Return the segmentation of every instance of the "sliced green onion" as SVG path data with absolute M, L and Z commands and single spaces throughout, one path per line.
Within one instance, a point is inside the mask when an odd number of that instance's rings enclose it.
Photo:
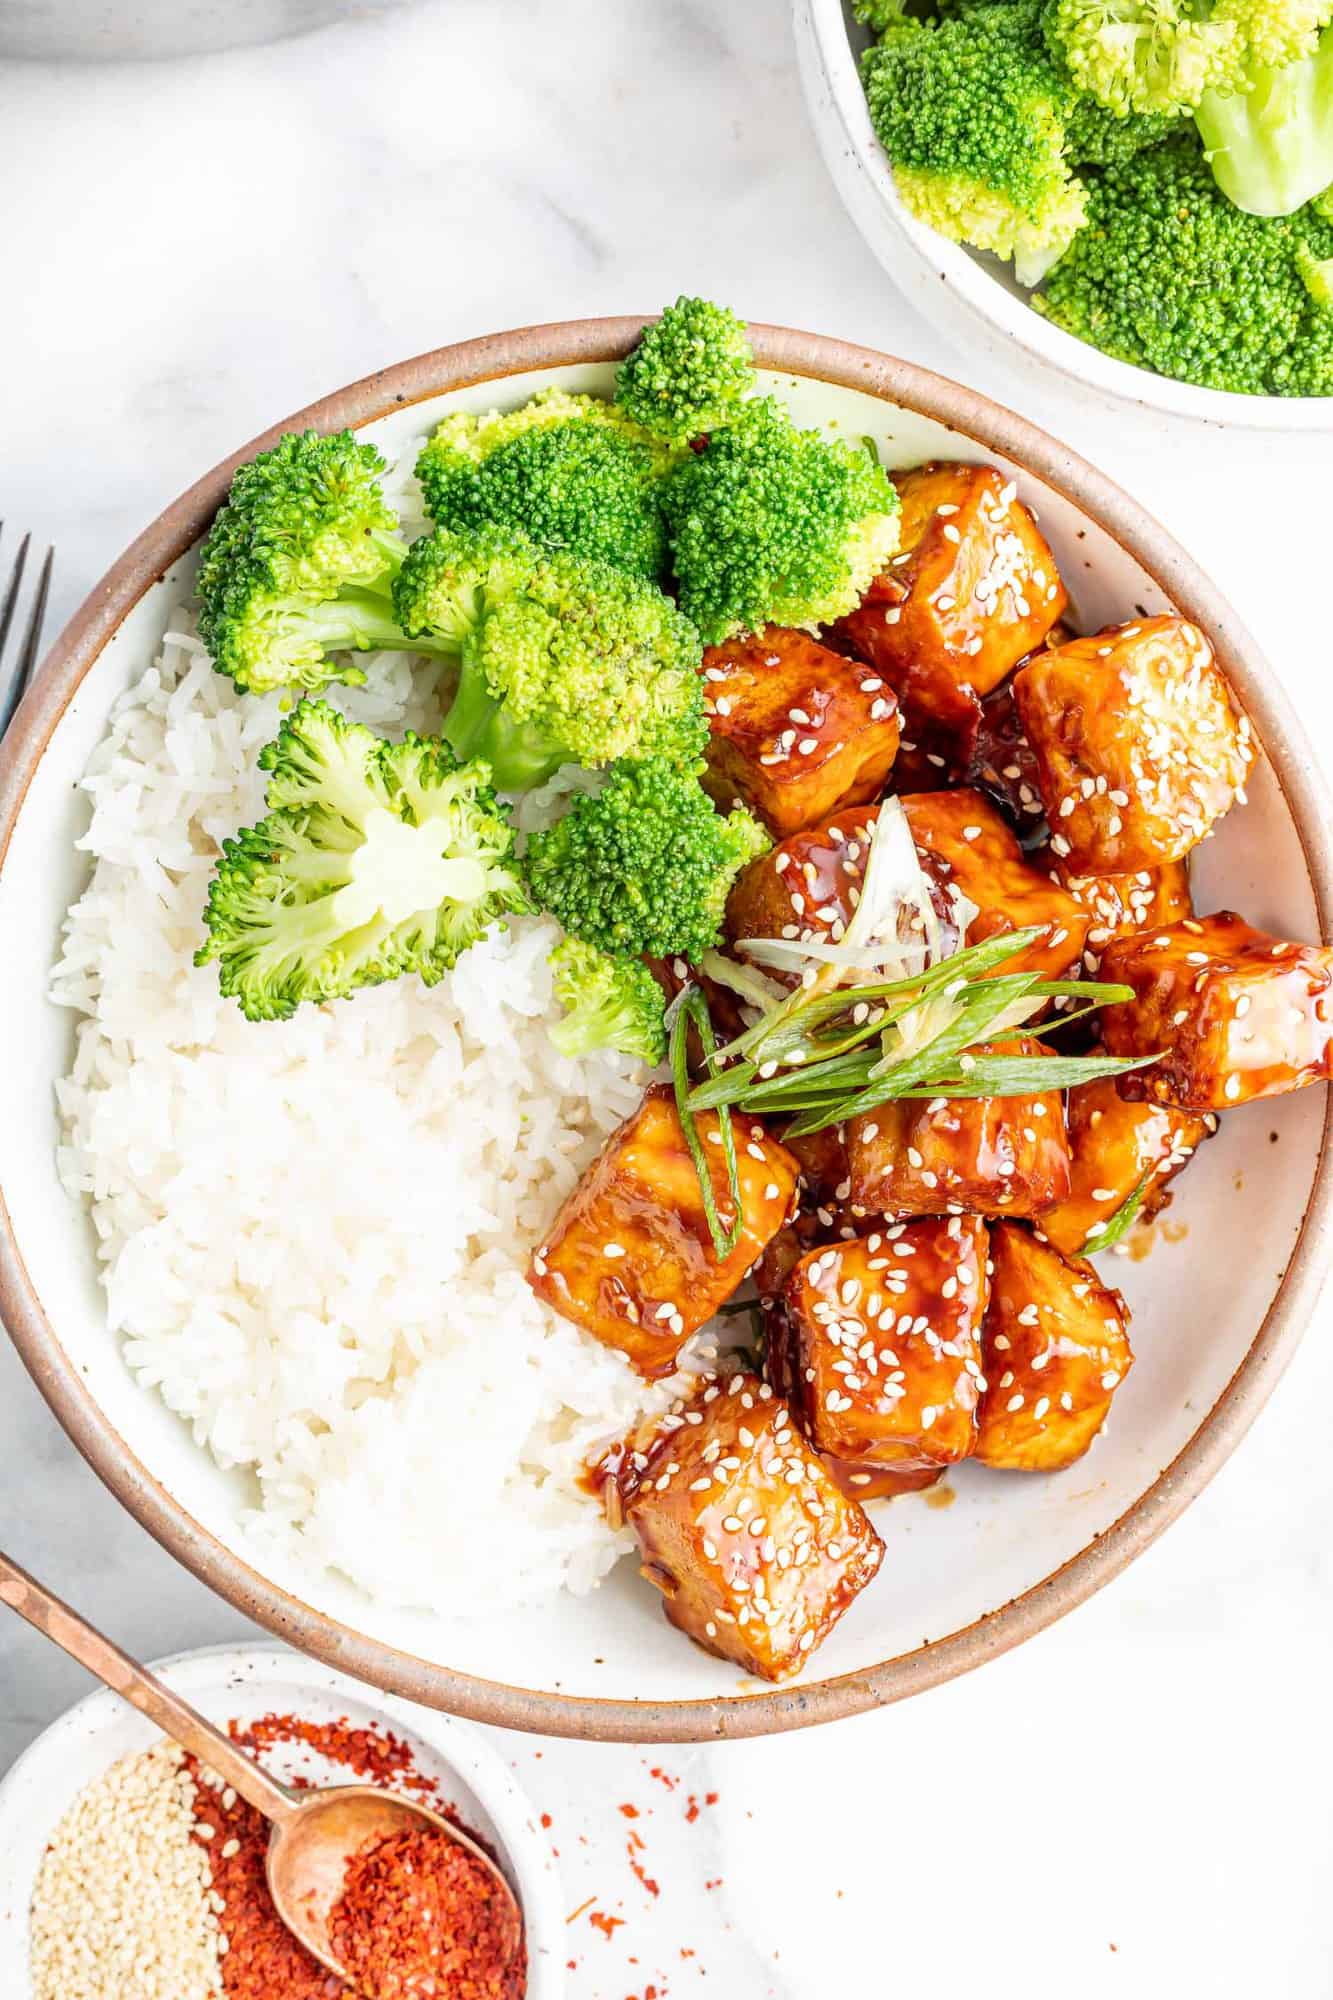
M 1111 1249 L 1124 1238 L 1137 1220 L 1149 1187 L 1157 1170 L 1150 1166 L 1127 1198 L 1105 1223 L 1089 1234 L 1083 1245 L 1083 1255 L 1095 1254 Z
M 919 1087 L 894 1091 L 892 1095 L 918 1097 L 942 1096 L 963 1097 L 1029 1095 L 1070 1088 L 1097 1078 L 1121 1074 L 1160 1061 L 1160 1052 L 1143 1058 L 1125 1059 L 1104 1056 L 1086 1057 L 1065 1057 L 1058 1055 L 1035 1057 L 977 1055 L 969 1059 L 966 1069 L 940 1076 Z
M 689 1103 L 688 1036 L 691 1021 L 698 1028 L 706 1059 L 713 1057 L 716 1044 L 706 1000 L 699 988 L 687 988 L 671 1026 L 669 1057 L 678 1115 L 699 1184 L 706 1221 L 719 1261 L 731 1253 L 739 1242 L 743 1221 L 735 1143 L 729 1111 L 723 1106 L 717 1112 L 721 1144 L 733 1209 L 731 1228 L 724 1228 L 717 1209 L 708 1157 Z

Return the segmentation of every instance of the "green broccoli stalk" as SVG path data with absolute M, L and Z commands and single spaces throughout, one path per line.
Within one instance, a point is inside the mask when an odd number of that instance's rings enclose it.
M 269 775 L 266 818 L 224 842 L 204 910 L 208 936 L 194 963 L 219 962 L 221 988 L 254 1021 L 288 1018 L 303 1001 L 325 1002 L 413 971 L 433 985 L 494 922 L 527 906 L 512 854 L 512 831 L 483 765 L 460 766 L 446 743 L 409 734 L 401 744 L 391 745 L 321 701 L 303 700 L 259 757 Z
M 667 1039 L 664 1023 L 665 995 L 662 986 L 641 959 L 613 955 L 573 938 L 564 940 L 551 955 L 556 999 L 567 1012 L 550 1030 L 550 1038 L 559 1051 L 572 1059 L 602 1048 L 615 1048 L 654 1068 L 665 1060 Z
M 357 442 L 349 431 L 325 437 L 309 431 L 284 436 L 276 446 L 237 470 L 228 497 L 203 542 L 198 572 L 199 626 L 215 665 L 247 693 L 365 681 L 359 666 L 331 662 L 330 653 L 376 649 L 438 650 L 432 641 L 407 641 L 393 616 L 389 590 L 407 547 L 378 483 L 385 463 L 373 446 Z
M 864 54 L 862 72 L 872 124 L 889 158 L 900 197 L 912 214 L 947 237 L 1013 260 L 1019 282 L 1034 284 L 1066 248 L 1084 221 L 1087 191 L 1071 172 L 1063 142 L 1074 95 L 1045 50 L 1030 6 L 995 4 L 931 24 L 903 18 Z
M 1088 225 L 1048 277 L 1034 304 L 1054 323 L 1115 357 L 1188 382 L 1236 393 L 1323 396 L 1333 394 L 1333 313 L 1318 295 L 1317 265 L 1333 253 L 1333 225 L 1313 204 L 1289 219 L 1263 219 L 1245 214 L 1222 195 L 1193 136 L 1185 134 L 1097 177 Z
M 722 816 L 693 776 L 661 759 L 617 765 L 600 794 L 580 796 L 554 827 L 530 836 L 526 859 L 529 888 L 538 906 L 552 914 L 570 934 L 617 956 L 682 957 L 695 962 L 719 940 L 727 895 L 740 868 L 770 847 L 768 836 L 744 807 Z
M 729 421 L 737 406 L 755 385 L 753 358 L 744 323 L 733 312 L 705 300 L 682 296 L 642 333 L 639 343 L 617 372 L 616 402 L 629 418 L 646 431 L 672 445 L 683 446 Z
M 796 429 L 783 409 L 771 398 L 748 401 L 734 420 L 665 482 L 662 499 L 682 608 L 710 644 L 770 623 L 813 630 L 853 610 L 898 546 L 899 504 L 896 491 L 880 466 L 859 446 Z
M 673 455 L 606 401 L 550 388 L 514 412 L 454 413 L 441 422 L 415 465 L 429 515 L 443 527 L 472 530 L 491 523 L 518 529 L 544 548 L 574 550 L 650 578 L 660 575 L 665 562 L 664 534 L 653 481 L 671 465 Z
M 1277 67 L 1251 68 L 1242 90 L 1206 90 L 1196 111 L 1196 123 L 1217 183 L 1232 202 L 1250 214 L 1266 217 L 1291 216 L 1333 183 L 1333 27 L 1324 31 L 1313 54 Z
M 459 685 L 443 732 L 460 757 L 483 757 L 502 791 L 538 786 L 565 762 L 595 766 L 629 755 L 661 755 L 693 767 L 706 743 L 699 634 L 652 583 L 572 552 L 546 552 L 515 532 L 492 527 L 470 534 L 440 529 L 412 545 L 394 585 L 394 603 L 404 630 L 453 649 L 461 658 Z

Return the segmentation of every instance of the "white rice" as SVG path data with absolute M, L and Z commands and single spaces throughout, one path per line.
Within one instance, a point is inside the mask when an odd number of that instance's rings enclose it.
M 243 697 L 211 665 L 184 612 L 175 616 L 160 658 L 121 700 L 89 770 L 91 883 L 69 915 L 54 997 L 83 1013 L 72 1072 L 59 1086 L 64 1184 L 92 1209 L 112 1328 L 136 1377 L 184 1418 L 221 1465 L 251 1469 L 256 1500 L 246 1531 L 318 1570 L 335 1569 L 391 1604 L 462 1603 L 484 1611 L 599 1582 L 623 1548 L 578 1480 L 586 1458 L 680 1386 L 646 1386 L 625 1361 L 537 1302 L 521 1276 L 529 1253 L 604 1137 L 637 1104 L 644 1076 L 617 1055 L 568 1062 L 549 1043 L 551 924 L 526 918 L 490 935 L 433 991 L 411 978 L 272 1024 L 251 1024 L 219 994 L 216 968 L 191 964 L 219 840 L 263 811 L 257 753 L 279 725 L 278 700 Z M 395 655 L 369 657 L 367 686 L 330 697 L 385 734 L 439 722 L 438 671 Z M 521 815 L 530 824 L 549 799 L 528 799 Z

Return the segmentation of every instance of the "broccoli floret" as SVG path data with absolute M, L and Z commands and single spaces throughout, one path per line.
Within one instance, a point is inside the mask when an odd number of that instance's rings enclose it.
M 1215 93 L 1242 94 L 1268 90 L 1267 72 L 1313 57 L 1322 28 L 1333 18 L 1332 0 L 1190 0 L 1049 0 L 1044 19 L 1048 43 L 1056 58 L 1066 64 L 1076 87 L 1118 115 L 1130 112 L 1176 114 L 1193 111 Z
M 883 33 L 903 17 L 906 7 L 906 0 L 852 0 L 852 10 L 855 20 L 875 34 Z
M 727 422 L 754 385 L 753 357 L 744 323 L 729 310 L 702 299 L 682 296 L 645 330 L 636 348 L 618 369 L 615 401 L 638 426 L 673 445 L 682 446 Z
M 321 701 L 303 700 L 258 759 L 269 775 L 266 818 L 225 841 L 204 912 L 209 938 L 196 954 L 196 965 L 219 961 L 221 990 L 253 1021 L 288 1018 L 302 1001 L 324 1002 L 413 971 L 433 985 L 496 920 L 527 905 L 512 855 L 512 831 L 483 764 L 459 765 L 447 743 L 410 734 L 394 746 Z
M 884 472 L 860 446 L 796 429 L 783 409 L 769 398 L 748 401 L 731 424 L 718 432 L 663 485 L 662 500 L 682 607 L 709 644 L 771 623 L 814 630 L 852 611 L 898 545 L 898 495 Z
M 1246 215 L 1224 198 L 1192 137 L 1182 134 L 1121 168 L 1108 169 L 1096 182 L 1088 225 L 1049 276 L 1035 303 L 1054 323 L 1117 358 L 1202 386 L 1250 394 L 1333 395 L 1333 313 L 1312 293 L 1305 274 L 1310 264 L 1333 254 L 1333 226 L 1311 206 L 1290 219 L 1266 220 Z
M 662 571 L 666 544 L 653 482 L 671 464 L 672 454 L 607 402 L 554 389 L 542 392 L 524 407 L 508 413 L 456 413 L 444 419 L 422 451 L 415 466 L 430 516 L 443 527 L 476 528 L 491 522 L 519 529 L 547 549 L 571 549 L 614 563 L 637 574 L 656 578 Z
M 552 954 L 550 962 L 555 974 L 555 997 L 567 1013 L 550 1030 L 551 1041 L 565 1056 L 578 1057 L 600 1048 L 615 1048 L 655 1068 L 666 1058 L 667 1037 L 664 1023 L 665 995 L 662 987 L 642 959 L 612 955 L 580 940 L 565 939 Z
M 331 662 L 331 652 L 388 648 L 435 651 L 432 642 L 407 641 L 393 617 L 389 589 L 407 547 L 378 483 L 385 466 L 377 450 L 345 431 L 328 437 L 311 431 L 284 436 L 276 446 L 237 470 L 227 500 L 202 543 L 198 580 L 200 631 L 216 665 L 246 691 L 260 693 L 287 687 L 316 688 L 334 680 L 355 685 L 366 678 L 359 667 Z
M 1161 143 L 1179 127 L 1179 118 L 1174 114 L 1141 113 L 1113 114 L 1091 99 L 1082 98 L 1074 106 L 1066 126 L 1066 154 L 1073 166 L 1082 167 L 1122 165 L 1148 149 Z
M 1236 23 L 1220 18 L 1216 11 L 1180 5 L 1177 0 L 1052 0 L 1045 13 L 1045 32 L 1051 52 L 1064 63 L 1077 89 L 1119 117 L 1133 113 L 1177 116 L 1194 108 L 1209 85 L 1234 74 L 1238 47 Z
M 600 794 L 580 796 L 553 828 L 531 835 L 525 863 L 533 899 L 572 935 L 615 955 L 699 958 L 719 940 L 726 898 L 739 869 L 771 845 L 765 832 L 744 807 L 720 815 L 692 775 L 660 759 L 617 765 Z
M 944 235 L 1013 261 L 1019 281 L 1033 284 L 1068 245 L 1085 218 L 1086 191 L 1070 170 L 1063 142 L 1074 95 L 1046 51 L 1030 6 L 993 4 L 930 24 L 904 18 L 863 57 L 862 72 L 872 123 L 893 167 L 895 183 L 908 210 Z
M 1243 89 L 1228 92 L 1216 89 L 1205 92 L 1196 113 L 1196 121 L 1214 177 L 1230 200 L 1250 214 L 1267 217 L 1290 216 L 1333 184 L 1333 27 L 1325 30 L 1314 53 L 1280 67 L 1250 68 Z
M 451 646 L 462 659 L 458 689 L 443 732 L 460 756 L 485 758 L 501 791 L 521 790 L 541 783 L 564 762 L 595 766 L 633 755 L 661 755 L 693 767 L 707 740 L 700 673 L 700 636 L 673 603 L 650 582 L 580 554 L 544 551 L 514 531 L 491 527 L 471 534 L 440 529 L 414 543 L 395 582 L 394 601 L 404 630 Z

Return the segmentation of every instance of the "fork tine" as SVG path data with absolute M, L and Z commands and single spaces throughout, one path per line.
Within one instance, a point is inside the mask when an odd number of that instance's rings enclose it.
M 13 615 L 23 574 L 31 538 L 30 534 L 26 534 L 20 544 L 4 600 L 0 605 L 0 656 L 2 656 Z
M 0 737 L 4 734 L 30 682 L 39 656 L 41 636 L 53 569 L 54 550 L 49 546 L 38 576 L 36 588 L 11 682 L 0 698 Z M 14 587 L 12 587 L 0 620 L 0 649 L 3 644 L 13 610 Z M 26 554 L 29 539 L 26 535 L 20 555 Z

